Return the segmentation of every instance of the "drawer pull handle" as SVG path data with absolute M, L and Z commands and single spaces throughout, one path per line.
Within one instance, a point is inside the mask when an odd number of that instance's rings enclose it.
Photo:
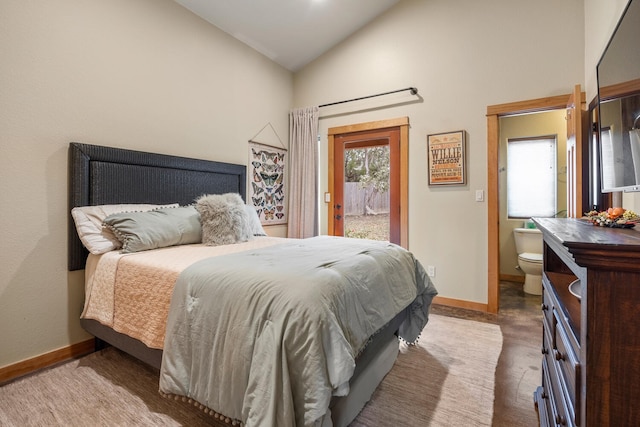
M 554 355 L 556 360 L 559 361 L 563 361 L 565 360 L 565 356 L 559 351 L 558 350 L 554 350 Z
M 549 354 L 549 350 L 545 347 L 542 347 L 541 352 L 544 355 Z
M 567 425 L 566 418 L 558 414 L 557 416 L 556 414 L 555 420 L 557 425 Z
M 549 307 L 546 304 L 542 303 L 541 306 L 541 310 L 543 311 L 547 311 Z

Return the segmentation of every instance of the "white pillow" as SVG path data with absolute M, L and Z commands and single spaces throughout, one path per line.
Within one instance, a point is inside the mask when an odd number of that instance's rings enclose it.
M 245 209 L 247 213 L 249 227 L 253 236 L 265 236 L 267 235 L 263 228 L 256 210 L 253 206 L 249 205 L 245 205 Z
M 168 207 L 179 207 L 178 203 L 167 205 L 141 204 L 129 204 L 107 205 L 88 206 L 76 207 L 72 209 L 71 214 L 74 220 L 78 235 L 84 246 L 93 254 L 101 254 L 113 250 L 121 248 L 122 244 L 116 237 L 112 231 L 102 226 L 104 220 L 107 216 L 118 213 L 127 212 L 141 212 Z

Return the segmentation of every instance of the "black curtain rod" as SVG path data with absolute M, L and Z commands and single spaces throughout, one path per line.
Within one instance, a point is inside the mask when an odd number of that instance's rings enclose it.
M 366 99 L 386 95 L 410 90 L 412 95 L 416 95 L 418 93 L 418 89 L 414 87 L 409 87 L 407 88 L 401 89 L 383 93 L 356 98 L 352 99 L 335 102 L 321 105 L 318 107 L 325 107 L 345 103 Z

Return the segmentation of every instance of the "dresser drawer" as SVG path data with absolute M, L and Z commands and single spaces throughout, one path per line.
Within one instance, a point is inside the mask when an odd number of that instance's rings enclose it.
M 552 365 L 555 363 L 554 358 L 554 348 L 552 334 L 553 328 L 548 328 L 546 324 L 546 320 L 544 320 L 543 334 L 542 351 L 543 357 L 548 365 Z
M 555 326 L 554 331 L 555 335 L 553 339 L 554 344 L 553 353 L 553 363 L 558 374 L 560 382 L 561 389 L 565 397 L 568 412 L 575 423 L 579 425 L 580 403 L 580 389 L 581 367 L 579 360 L 568 335 L 567 331 L 557 317 L 558 313 L 554 310 L 554 314 Z
M 549 421 L 549 425 L 561 427 L 575 427 L 572 416 L 568 410 L 565 396 L 561 387 L 561 383 L 554 365 L 548 363 L 548 358 L 543 358 L 543 391 L 548 404 L 546 410 Z
M 542 386 L 538 389 L 534 395 L 538 406 L 538 412 L 540 427 L 553 426 L 557 425 L 555 421 L 557 416 L 556 405 L 553 394 L 548 370 L 549 366 L 545 358 L 542 362 Z
M 557 366 L 553 363 L 547 363 L 547 358 L 543 359 L 543 363 L 547 364 L 548 380 L 548 387 L 545 389 L 548 391 L 550 398 L 550 402 L 553 406 L 552 416 L 553 415 L 553 425 L 562 427 L 566 426 L 573 427 L 575 426 L 573 414 L 569 409 L 569 405 L 565 391 L 563 389 L 563 381 L 560 377 L 561 373 L 557 370 Z
M 539 423 L 540 427 L 545 427 L 552 426 L 553 420 L 551 413 L 551 405 L 549 401 L 548 396 L 543 386 L 539 386 L 534 393 L 534 399 L 535 405 L 538 415 Z
M 552 294 L 553 291 L 550 288 L 548 277 L 545 275 L 543 275 L 543 291 L 541 309 L 543 313 L 544 319 L 546 320 L 548 325 L 553 325 L 553 318 L 552 311 L 554 306 Z

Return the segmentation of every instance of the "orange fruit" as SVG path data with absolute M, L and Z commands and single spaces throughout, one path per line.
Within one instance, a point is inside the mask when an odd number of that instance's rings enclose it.
M 625 209 L 620 207 L 615 207 L 612 212 L 611 214 L 615 217 L 617 217 L 623 215 L 625 211 Z

